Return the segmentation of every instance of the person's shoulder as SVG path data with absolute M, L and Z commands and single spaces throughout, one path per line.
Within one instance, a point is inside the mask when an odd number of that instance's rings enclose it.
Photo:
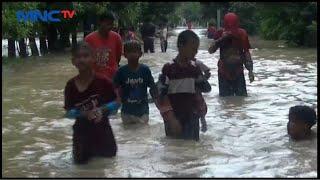
M 108 32 L 111 33 L 109 35 L 115 38 L 120 39 L 121 39 L 121 37 L 119 33 L 112 31 Z
M 143 72 L 150 73 L 151 73 L 151 70 L 149 66 L 145 64 L 140 63 L 142 64 L 140 64 L 140 68 Z
M 125 71 L 128 69 L 128 64 L 126 64 L 121 66 L 118 68 L 119 73 L 120 72 Z
M 150 70 L 149 66 L 145 64 L 141 63 L 140 64 L 140 68 L 147 70 Z
M 167 63 L 163 65 L 162 72 L 165 73 L 166 73 L 175 68 L 175 62 L 173 61 L 171 62 L 167 62 Z
M 73 84 L 74 86 L 76 76 L 73 77 L 67 81 L 65 88 L 65 89 L 69 89 L 69 88 L 73 87 Z
M 245 29 L 241 28 L 238 29 L 238 30 L 241 34 L 246 35 L 247 35 L 247 31 Z
M 97 37 L 97 31 L 94 31 L 90 33 L 85 37 L 85 41 L 87 41 Z
M 201 64 L 203 64 L 203 61 L 196 59 L 195 63 L 198 65 Z
M 201 70 L 200 66 L 204 64 L 201 62 L 196 62 L 199 60 L 195 61 L 191 61 L 191 63 L 190 63 L 192 68 L 198 70 L 198 69 Z
M 95 74 L 95 81 L 99 84 L 112 85 L 111 79 L 108 78 L 104 76 L 97 74 Z
M 163 68 L 169 68 L 173 66 L 174 66 L 175 63 L 172 61 L 173 62 L 168 62 L 163 65 Z

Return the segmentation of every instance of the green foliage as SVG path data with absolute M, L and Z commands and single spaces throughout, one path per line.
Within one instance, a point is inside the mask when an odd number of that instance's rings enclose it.
M 158 24 L 164 22 L 172 23 L 173 22 L 177 22 L 178 19 L 179 21 L 179 15 L 174 11 L 176 11 L 176 7 L 181 3 L 173 2 L 154 2 L 152 3 L 144 2 L 142 3 L 141 4 L 141 12 L 140 19 L 143 21 L 147 20 L 151 20 L 153 23 Z
M 255 34 L 258 30 L 257 26 L 258 22 L 257 16 L 256 15 L 257 11 L 257 7 L 256 2 L 231 2 L 230 5 L 229 11 L 232 12 L 236 13 L 240 18 L 240 26 L 245 29 L 250 34 Z
M 201 14 L 202 16 L 201 10 L 201 6 L 199 2 L 188 2 L 181 4 L 180 9 L 180 10 L 182 17 L 188 21 L 189 20 L 195 22 L 199 22 L 201 19 Z
M 17 10 L 25 10 L 25 11 L 29 10 L 34 9 L 37 7 L 38 3 L 34 2 L 28 3 L 17 2 L 13 3 L 4 2 L 5 3 L 2 3 L 3 7 L 2 12 L 2 30 L 4 38 L 12 38 L 16 39 L 25 38 L 33 31 L 34 27 L 34 23 L 28 22 L 18 22 L 16 15 Z
M 61 2 L 57 3 L 51 2 L 4 2 L 2 10 L 2 34 L 5 39 L 11 37 L 15 39 L 25 38 L 33 34 L 42 32 L 48 23 L 39 22 L 35 23 L 27 22 L 18 22 L 16 16 L 16 10 L 26 10 L 38 9 L 42 10 L 59 9 L 73 9 L 77 12 L 72 20 L 66 20 L 62 18 L 62 22 L 56 23 L 51 23 L 58 29 L 63 29 L 72 32 L 87 16 L 96 16 L 107 11 L 113 11 L 119 20 L 115 23 L 123 27 L 133 26 L 137 28 L 138 23 L 142 22 L 147 19 L 151 20 L 154 24 L 159 24 L 166 21 L 170 24 L 177 24 L 183 19 L 204 24 L 209 21 L 216 21 L 217 9 L 221 9 L 221 16 L 230 11 L 234 12 L 239 15 L 241 27 L 245 28 L 249 34 L 259 33 L 264 38 L 270 40 L 284 40 L 290 45 L 298 46 L 305 45 L 316 45 L 317 25 L 316 19 L 317 15 L 317 2 L 292 2 L 270 3 L 244 2 L 98 2 Z
M 201 11 L 202 17 L 201 15 L 202 20 L 209 21 L 217 18 L 217 10 L 220 9 L 222 17 L 223 17 L 223 14 L 225 14 L 230 6 L 228 2 L 201 2 Z
M 276 4 L 270 3 L 263 3 L 258 6 L 258 16 L 260 20 L 260 33 L 264 38 L 274 40 L 278 39 L 285 40 L 288 45 L 293 46 L 301 46 L 305 44 L 305 35 L 308 34 L 308 28 L 316 18 L 317 9 L 316 8 L 316 3 L 310 2 L 305 2 L 293 3 L 277 3 Z

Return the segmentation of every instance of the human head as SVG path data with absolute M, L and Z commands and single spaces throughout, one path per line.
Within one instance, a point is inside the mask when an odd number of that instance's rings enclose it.
M 179 53 L 179 55 L 183 57 L 189 59 L 187 60 L 192 60 L 195 56 L 197 53 L 199 46 L 199 38 L 193 31 L 189 30 L 185 30 L 178 35 L 177 45 Z
M 90 69 L 93 62 L 93 57 L 92 50 L 88 43 L 84 42 L 79 42 L 72 50 L 72 64 L 80 71 L 84 71 Z
M 215 23 L 213 22 L 209 22 L 208 26 L 210 27 L 215 26 Z
M 107 33 L 113 29 L 114 25 L 115 17 L 113 13 L 109 12 L 105 13 L 104 13 L 100 15 L 99 16 L 99 30 L 104 33 Z
M 239 28 L 239 20 L 238 16 L 234 13 L 228 13 L 224 16 L 224 20 L 223 25 L 226 30 L 230 30 L 232 31 L 238 28 Z
M 130 31 L 134 32 L 135 30 L 134 26 L 131 26 L 127 29 Z
M 289 113 L 289 121 L 287 124 L 287 130 L 290 137 L 295 140 L 304 139 L 309 135 L 311 131 L 311 127 L 315 124 L 316 124 L 316 114 L 315 110 L 310 107 L 306 106 L 295 106 L 290 108 Z
M 129 64 L 130 63 L 138 63 L 139 59 L 142 55 L 142 53 L 141 46 L 139 42 L 135 40 L 130 41 L 126 42 L 125 41 L 124 48 L 124 55 L 127 59 Z

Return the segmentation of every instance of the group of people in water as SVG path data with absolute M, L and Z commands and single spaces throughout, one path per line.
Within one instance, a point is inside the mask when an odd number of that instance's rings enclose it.
M 72 51 L 72 64 L 78 69 L 79 74 L 68 81 L 64 90 L 66 117 L 76 119 L 73 129 L 73 158 L 76 163 L 86 163 L 93 156 L 111 157 L 116 155 L 117 145 L 109 122 L 108 115 L 116 113 L 121 106 L 121 119 L 124 124 L 140 123 L 147 124 L 149 120 L 148 90 L 164 121 L 165 131 L 166 136 L 198 141 L 201 121 L 201 129 L 204 133 L 207 129 L 205 117 L 208 108 L 201 93 L 211 92 L 211 86 L 208 80 L 211 76 L 210 69 L 202 62 L 195 58 L 199 47 L 200 38 L 189 28 L 179 34 L 177 40 L 178 54 L 174 59 L 164 65 L 156 83 L 148 66 L 139 62 L 142 52 L 141 42 L 144 44 L 144 52 L 154 52 L 153 39 L 153 34 L 144 33 L 142 40 L 136 39 L 132 33 L 127 33 L 128 37 L 123 45 L 121 36 L 112 30 L 115 18 L 112 13 L 105 13 L 99 17 L 99 29 L 87 35 L 84 42 L 78 44 Z M 215 40 L 208 50 L 210 55 L 220 48 L 220 58 L 218 65 L 219 96 L 247 96 L 243 65 L 249 72 L 249 78 L 250 82 L 254 81 L 253 64 L 249 50 L 250 46 L 246 30 L 239 28 L 239 19 L 233 12 L 225 15 L 223 28 L 214 32 L 213 36 Z M 289 109 L 288 133 L 291 137 L 297 139 L 303 139 L 310 136 L 312 127 L 316 122 L 316 114 L 312 108 L 305 106 L 296 106 Z M 166 51 L 167 37 L 162 37 L 161 45 L 162 51 Z M 122 55 L 127 59 L 128 63 L 119 68 L 119 63 Z M 141 31 L 149 32 L 148 28 L 153 29 L 152 24 L 147 24 Z M 166 26 L 162 26 L 163 31 Z M 162 33 L 167 36 L 167 32 Z

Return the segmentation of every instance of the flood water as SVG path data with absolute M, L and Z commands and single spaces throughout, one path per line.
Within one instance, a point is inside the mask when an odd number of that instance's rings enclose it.
M 76 69 L 72 66 L 69 53 L 27 59 L 23 64 L 3 66 L 2 78 L 2 176 L 7 177 L 317 177 L 317 138 L 307 141 L 295 142 L 289 139 L 286 130 L 289 107 L 296 105 L 303 104 L 317 107 L 317 58 L 316 49 L 295 49 L 285 48 L 275 42 L 264 44 L 260 41 L 252 42 L 252 54 L 256 79 L 252 84 L 248 83 L 247 70 L 245 73 L 249 97 L 233 97 L 219 98 L 218 93 L 217 64 L 219 53 L 210 55 L 207 51 L 209 41 L 202 34 L 203 29 L 195 29 L 201 38 L 200 48 L 196 57 L 204 62 L 211 70 L 212 76 L 209 81 L 212 86 L 212 91 L 204 95 L 208 108 L 207 118 L 208 131 L 200 134 L 200 142 L 170 139 L 165 137 L 163 121 L 154 104 L 150 104 L 150 118 L 149 125 L 144 126 L 138 125 L 123 127 L 119 114 L 109 119 L 111 123 L 118 146 L 117 156 L 113 158 L 94 158 L 86 165 L 81 166 L 72 164 L 72 126 L 74 121 L 63 117 L 64 113 L 63 104 L 63 91 L 67 80 L 77 74 Z M 156 54 L 143 54 L 141 62 L 149 65 L 156 80 L 162 66 L 176 56 L 176 36 L 169 38 L 168 53 L 161 53 L 158 40 L 156 44 Z M 183 30 L 176 28 L 175 34 Z M 317 125 L 312 128 L 317 133 Z M 121 64 L 127 63 L 123 58 Z

